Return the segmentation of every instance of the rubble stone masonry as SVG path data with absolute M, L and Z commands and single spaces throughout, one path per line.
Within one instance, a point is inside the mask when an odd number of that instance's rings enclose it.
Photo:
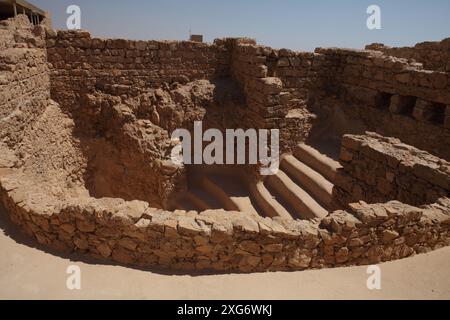
M 8 20 L 0 22 L 0 113 L 0 138 L 10 146 L 20 142 L 24 127 L 30 126 L 36 117 L 44 110 L 50 96 L 50 81 L 45 43 L 45 30 L 39 26 L 31 28 L 26 16 L 21 16 L 15 20 Z
M 348 203 L 361 200 L 371 203 L 381 202 L 381 203 L 396 199 L 404 203 L 417 206 L 434 203 L 437 199 L 449 196 L 450 184 L 450 163 L 431 155 L 428 153 L 403 143 L 399 140 L 394 138 L 386 138 L 374 133 L 369 133 L 363 136 L 347 135 L 343 137 L 340 159 L 343 169 L 339 172 L 335 188 L 336 198 L 344 203 Z
M 446 39 L 442 41 L 432 42 L 424 42 L 416 44 L 414 47 L 389 47 L 382 44 L 378 44 L 376 43 L 366 46 L 366 50 L 373 50 L 380 51 L 387 55 L 414 60 L 417 62 L 422 63 L 425 69 L 447 72 L 450 72 L 450 39 Z
M 442 55 L 425 65 L 378 51 L 361 51 L 342 49 L 318 49 L 312 53 L 265 47 L 250 39 L 218 39 L 212 44 L 183 41 L 135 41 L 93 38 L 85 31 L 56 31 L 39 26 L 33 27 L 22 17 L 0 22 L 0 198 L 12 221 L 43 245 L 63 251 L 81 253 L 127 265 L 194 270 L 238 271 L 244 272 L 290 270 L 370 264 L 402 258 L 450 245 L 450 108 L 450 77 Z M 308 139 L 324 115 L 329 121 L 321 124 L 330 127 L 337 112 L 345 119 L 339 135 L 344 134 L 340 159 L 343 168 L 337 177 L 333 193 L 342 208 L 321 219 L 307 220 L 256 217 L 246 213 L 220 210 L 196 211 L 167 211 L 168 199 L 186 186 L 185 169 L 168 161 L 172 143 L 169 138 L 171 129 L 199 120 L 250 128 L 280 129 L 283 153 Z M 245 102 L 236 102 L 241 94 Z
M 385 55 L 379 51 L 363 51 L 343 49 L 319 49 L 315 50 L 318 55 L 314 61 L 314 66 L 317 76 L 313 86 L 311 96 L 317 111 L 326 106 L 334 106 L 325 112 L 329 114 L 338 113 L 347 120 L 342 125 L 341 133 L 362 133 L 366 131 L 374 131 L 386 136 L 393 136 L 399 138 L 404 142 L 430 152 L 442 158 L 450 160 L 450 130 L 449 126 L 450 82 L 450 73 L 442 71 L 433 71 L 425 69 L 418 63 L 409 62 L 405 59 Z M 338 118 L 329 118 L 328 122 L 336 122 L 343 121 Z
M 116 39 L 104 39 L 92 38 L 88 32 L 78 31 L 55 31 L 47 29 L 47 42 L 48 60 L 51 65 L 52 87 L 52 97 L 62 99 L 71 94 L 92 93 L 96 88 L 116 95 L 133 94 L 146 87 L 156 87 L 161 84 L 175 82 L 185 83 L 199 79 L 209 79 L 226 75 L 228 71 L 228 60 L 225 48 L 215 45 L 184 41 L 135 41 Z M 69 103 L 75 103 L 67 99 Z
M 248 110 L 243 110 L 246 127 L 255 128 L 273 128 L 280 129 L 281 135 L 281 145 L 283 150 L 288 150 L 295 141 L 303 141 L 307 138 L 311 123 L 311 116 L 305 105 L 308 99 L 309 78 L 312 62 L 313 54 L 293 51 L 285 49 L 277 50 L 268 47 L 257 45 L 255 40 L 244 38 L 242 39 L 225 39 L 227 46 L 231 52 L 231 75 L 242 87 L 246 97 L 246 101 Z
M 274 270 L 291 270 L 377 263 L 407 257 L 416 253 L 422 253 L 450 244 L 450 199 L 443 197 L 421 208 L 395 201 L 379 204 L 368 204 L 362 201 L 349 205 L 346 211 L 335 211 L 320 221 L 285 220 L 249 216 L 245 213 L 216 210 L 202 212 L 182 211 L 169 212 L 150 208 L 147 203 L 139 201 L 128 202 L 118 199 L 71 198 L 64 201 L 56 201 L 46 194 L 28 190 L 29 184 L 25 177 L 11 175 L 0 178 L 0 196 L 12 220 L 41 244 L 60 250 L 70 252 L 75 250 L 102 259 L 109 259 L 123 264 L 150 267 L 160 266 L 185 270 L 197 270 L 212 269 L 220 271 L 235 271 L 246 272 Z M 444 180 L 429 177 L 444 175 L 431 164 L 427 178 L 427 184 L 438 190 L 442 190 L 441 182 L 448 181 L 450 175 L 446 172 Z M 393 160 L 388 153 L 383 154 L 369 144 L 362 147 L 381 158 Z M 411 150 L 402 154 L 412 156 Z M 358 138 L 371 140 L 370 136 Z

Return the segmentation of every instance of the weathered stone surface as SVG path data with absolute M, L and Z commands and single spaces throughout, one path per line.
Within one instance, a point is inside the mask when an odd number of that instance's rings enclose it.
M 97 248 L 102 257 L 106 258 L 110 257 L 110 256 L 112 252 L 110 248 L 106 243 L 101 243 Z
M 303 250 L 295 249 L 293 253 L 289 255 L 288 260 L 288 265 L 295 268 L 308 268 L 310 265 L 312 259 L 309 252 L 305 250 Z
M 398 238 L 399 237 L 399 233 L 395 231 L 389 230 L 384 230 L 382 233 L 382 241 L 385 243 L 389 243 L 393 241 L 393 240 Z
M 350 202 L 362 200 L 369 202 L 384 202 L 395 199 L 411 205 L 420 205 L 432 203 L 441 197 L 447 195 L 450 189 L 450 172 L 447 168 L 449 163 L 417 148 L 401 143 L 399 139 L 387 138 L 373 133 L 369 133 L 363 136 L 345 135 L 342 143 L 348 146 L 345 149 L 348 153 L 344 170 L 340 172 L 336 180 L 336 184 L 344 194 L 352 194 Z M 370 218 L 369 214 L 365 211 L 366 219 Z M 360 189 L 357 194 L 355 185 Z M 383 221 L 380 215 L 377 219 Z
M 58 250 L 77 251 L 129 265 L 162 266 L 168 268 L 231 271 L 299 270 L 329 266 L 376 263 L 405 257 L 449 244 L 450 210 L 450 163 L 412 146 L 416 145 L 448 159 L 449 107 L 448 74 L 425 69 L 419 64 L 373 51 L 322 49 L 309 53 L 263 47 L 248 39 L 219 39 L 213 44 L 193 44 L 189 42 L 108 40 L 94 39 L 85 31 L 32 30 L 26 17 L 0 23 L 0 198 L 12 220 L 40 243 Z M 171 207 L 171 200 L 187 189 L 186 168 L 169 161 L 170 150 L 178 143 L 170 139 L 169 132 L 204 118 L 207 112 L 212 124 L 250 128 L 280 129 L 282 152 L 292 151 L 294 145 L 310 136 L 313 122 L 319 120 L 308 105 L 313 99 L 320 110 L 323 99 L 329 99 L 334 113 L 339 114 L 337 102 L 346 104 L 344 113 L 368 127 L 394 132 L 393 136 L 407 138 L 410 145 L 372 133 L 358 136 L 346 134 L 342 140 L 341 158 L 344 168 L 337 174 L 334 191 L 342 205 L 330 206 L 347 209 L 331 212 L 326 218 L 309 221 L 254 216 L 247 213 L 218 210 L 197 211 L 155 209 Z M 227 117 L 215 111 L 227 107 Z
M 242 250 L 256 255 L 260 253 L 260 245 L 256 242 L 247 240 L 242 242 L 238 245 L 238 248 Z
M 123 248 L 119 248 L 121 247 L 114 249 L 112 253 L 112 259 L 120 263 L 125 264 L 129 264 L 133 262 L 133 260 L 134 260 L 131 252 Z
M 88 233 L 96 231 L 95 230 L 95 223 L 90 221 L 84 220 L 76 220 L 77 229 L 84 233 Z

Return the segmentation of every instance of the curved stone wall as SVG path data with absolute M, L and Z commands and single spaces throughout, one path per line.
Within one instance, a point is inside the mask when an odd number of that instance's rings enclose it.
M 398 259 L 450 245 L 450 200 L 444 197 L 437 200 L 434 204 L 416 207 L 395 201 L 382 204 L 353 203 L 349 205 L 347 211 L 336 211 L 320 221 L 285 220 L 250 216 L 244 213 L 216 210 L 201 212 L 175 211 L 171 212 L 150 208 L 146 202 L 136 201 L 127 202 L 121 199 L 79 197 L 58 199 L 46 193 L 32 190 L 25 176 L 13 168 L 14 164 L 5 160 L 0 162 L 0 193 L 2 201 L 10 215 L 11 220 L 42 244 L 60 250 L 71 252 L 75 251 L 124 264 L 145 267 L 159 266 L 172 269 L 234 271 L 244 272 L 289 270 L 369 264 Z
M 41 244 L 61 251 L 78 252 L 128 265 L 193 270 L 239 271 L 243 272 L 289 270 L 368 264 L 397 259 L 449 245 L 450 207 L 448 162 L 392 140 L 371 136 L 345 137 L 341 157 L 344 168 L 337 190 L 345 201 L 346 211 L 335 211 L 323 219 L 310 221 L 256 217 L 240 212 L 216 210 L 202 212 L 168 211 L 151 208 L 148 202 L 108 198 L 92 198 L 86 187 L 86 168 L 91 154 L 83 150 L 82 136 L 73 133 L 84 125 L 95 133 L 90 136 L 115 142 L 115 147 L 125 145 L 149 157 L 134 166 L 137 177 L 148 159 L 161 160 L 151 147 L 166 139 L 159 124 L 165 117 L 149 111 L 150 119 L 135 118 L 129 100 L 140 96 L 131 91 L 136 86 L 155 89 L 154 95 L 164 100 L 165 94 L 152 86 L 168 79 L 182 82 L 219 76 L 229 78 L 243 87 L 249 107 L 234 115 L 237 122 L 247 116 L 262 121 L 255 128 L 281 128 L 284 141 L 299 142 L 309 134 L 312 115 L 305 106 L 310 81 L 326 81 L 331 70 L 326 63 L 345 67 L 346 63 L 356 64 L 358 74 L 372 65 L 370 53 L 354 53 L 343 50 L 318 50 L 317 54 L 305 54 L 257 46 L 251 41 L 218 40 L 214 45 L 171 42 L 135 42 L 93 39 L 85 32 L 47 32 L 46 45 L 43 29 L 29 30 L 30 26 L 19 21 L 2 22 L 1 48 L 7 48 L 0 57 L 0 92 L 7 93 L 13 87 L 21 90 L 0 100 L 2 111 L 1 133 L 12 138 L 0 141 L 0 198 L 12 221 Z M 171 182 L 176 170 L 160 160 L 154 172 L 163 174 L 157 190 L 175 187 Z M 111 122 L 74 120 L 72 109 L 79 108 L 78 101 L 91 112 L 79 112 L 92 120 L 96 111 Z M 433 87 L 419 92 L 427 97 L 439 97 L 438 104 L 448 103 L 448 88 Z M 416 192 L 404 193 L 423 180 L 422 188 L 437 191 L 418 202 L 408 201 Z M 382 191 L 390 186 L 387 181 L 405 196 L 383 197 Z M 429 77 L 434 84 L 442 74 L 416 70 L 414 74 Z M 381 170 L 394 159 L 399 161 L 394 173 Z M 367 94 L 376 102 L 381 97 L 377 87 Z M 97 132 L 100 124 L 114 128 L 119 132 Z M 23 127 L 11 125 L 11 119 L 31 124 Z M 438 124 L 447 131 L 446 114 Z M 143 99 L 137 105 L 144 110 L 148 101 Z M 50 100 L 50 92 L 65 110 Z M 410 64 L 400 62 L 402 74 Z M 327 69 L 326 75 L 318 72 L 313 67 Z M 112 95 L 112 104 L 101 97 Z M 30 101 L 37 103 L 40 108 L 31 108 Z M 405 158 L 422 166 L 409 165 Z M 121 168 L 128 175 L 130 165 Z M 155 192 L 155 197 L 164 198 L 164 194 Z M 391 199 L 399 199 L 410 204 L 400 203 Z M 115 183 L 113 177 L 104 184 Z M 380 204 L 367 204 L 360 199 Z M 383 63 L 390 59 L 378 57 Z M 21 99 L 31 95 L 36 99 Z M 374 83 L 370 76 L 365 82 Z

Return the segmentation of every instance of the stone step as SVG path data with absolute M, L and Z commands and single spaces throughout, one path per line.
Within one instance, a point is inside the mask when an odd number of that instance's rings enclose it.
M 281 170 L 276 175 L 270 176 L 266 179 L 267 186 L 276 192 L 295 212 L 298 217 L 304 219 L 324 218 L 329 212 L 324 208 L 304 190 L 293 181 Z
M 193 211 L 199 211 L 199 209 L 188 200 L 184 197 L 180 199 L 173 205 L 168 209 L 172 211 L 176 210 Z
M 211 181 L 228 195 L 232 203 L 237 207 L 239 211 L 252 215 L 257 216 L 259 215 L 257 211 L 253 205 L 247 188 L 243 182 L 237 177 L 233 175 L 219 175 L 216 174 L 208 176 Z
M 203 190 L 204 190 L 211 196 L 221 203 L 224 209 L 230 211 L 239 211 L 239 209 L 237 205 L 233 202 L 229 196 L 224 190 L 208 177 L 204 176 L 200 178 L 200 185 Z
M 190 202 L 198 211 L 205 211 L 213 208 L 212 207 L 211 205 L 210 205 L 200 196 L 195 191 L 191 190 L 192 191 L 188 191 L 185 196 L 186 200 Z
M 198 186 L 192 186 L 180 196 L 174 207 L 171 208 L 171 210 L 180 209 L 188 211 L 193 210 L 200 212 L 213 209 L 223 209 L 223 205 L 207 192 L 201 188 L 197 185 Z
M 272 218 L 279 217 L 289 219 L 293 219 L 290 213 L 276 200 L 272 194 L 268 191 L 263 182 L 259 182 L 255 184 L 253 183 L 249 185 L 249 189 L 251 196 L 253 200 L 262 211 L 261 215 Z
M 330 209 L 332 201 L 333 184 L 320 174 L 293 156 L 290 155 L 282 156 L 281 165 L 282 170 L 286 173 L 301 187 L 326 208 Z
M 294 155 L 297 159 L 316 171 L 323 176 L 332 183 L 334 183 L 336 175 L 337 170 L 343 167 L 338 162 L 321 153 L 312 147 L 308 145 L 304 144 L 299 144 L 294 151 Z

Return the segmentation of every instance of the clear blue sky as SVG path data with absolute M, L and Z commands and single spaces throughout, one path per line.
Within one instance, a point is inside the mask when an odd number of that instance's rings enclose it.
M 229 36 L 245 36 L 256 38 L 258 43 L 278 48 L 289 48 L 297 50 L 312 50 L 316 47 L 335 47 L 362 48 L 366 44 L 377 42 L 398 46 L 412 45 L 418 42 L 430 40 L 440 40 L 450 36 L 450 0 L 287 0 L 124 0 L 28 0 L 52 13 L 54 27 L 58 29 L 66 29 L 66 7 L 71 4 L 80 5 L 82 13 L 82 28 L 90 31 L 94 36 L 137 39 L 160 39 L 183 40 L 188 38 L 189 32 L 203 34 L 206 41 L 210 42 L 217 38 Z M 367 15 L 366 10 L 371 3 L 381 6 L 382 20 L 382 30 L 368 30 L 366 26 Z

